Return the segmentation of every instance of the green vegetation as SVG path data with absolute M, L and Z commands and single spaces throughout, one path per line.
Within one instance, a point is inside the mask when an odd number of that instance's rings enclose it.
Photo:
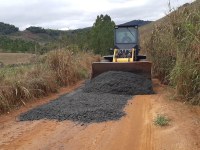
M 170 119 L 163 115 L 157 115 L 157 116 L 154 121 L 154 124 L 160 126 L 165 126 L 169 125 L 169 123 Z
M 153 62 L 153 70 L 154 76 L 160 79 L 164 83 L 172 85 L 176 90 L 176 95 L 181 98 L 188 101 L 193 104 L 200 104 L 200 2 L 196 1 L 195 3 L 191 4 L 186 7 L 182 7 L 168 15 L 166 21 L 155 27 L 152 33 L 150 40 L 146 41 L 146 47 L 149 57 Z
M 57 37 L 61 35 L 61 34 L 65 32 L 65 31 L 56 30 L 48 29 L 43 29 L 45 28 L 31 26 L 31 27 L 26 28 L 26 31 L 30 31 L 31 33 L 36 34 L 42 33 L 47 34 L 51 37 L 54 38 L 52 37 Z
M 88 50 L 93 50 L 94 53 L 104 55 L 109 54 L 109 49 L 113 47 L 114 45 L 114 34 L 113 36 L 114 31 L 114 27 L 115 23 L 111 20 L 110 16 L 106 15 L 99 15 L 101 16 L 97 16 L 97 18 L 92 28 L 76 29 L 78 30 L 67 31 L 66 34 L 61 34 L 60 45 L 62 47 L 67 47 L 73 50 L 75 50 L 79 49 L 87 51 Z
M 46 33 L 46 30 L 44 28 L 31 26 L 31 27 L 26 28 L 26 30 L 31 32 L 34 33 Z
M 46 33 L 51 36 L 53 37 L 58 36 L 63 32 L 65 31 L 54 30 L 50 29 L 46 29 Z
M 0 114 L 8 111 L 19 106 L 24 105 L 29 101 L 40 97 L 48 95 L 50 93 L 55 92 L 60 88 L 58 87 L 67 86 L 73 84 L 89 76 L 91 68 L 91 63 L 99 60 L 99 57 L 94 55 L 91 53 L 80 52 L 74 53 L 68 50 L 58 50 L 49 52 L 45 55 L 39 57 L 37 62 L 31 65 L 22 66 L 14 67 L 5 67 L 0 70 Z
M 90 36 L 91 28 L 85 28 L 83 29 L 71 30 L 63 32 L 59 35 L 61 35 L 59 40 L 61 48 L 62 47 L 67 47 L 71 49 L 77 51 L 75 50 L 80 49 L 84 51 L 91 50 L 91 49 L 89 45 L 90 41 Z
M 103 55 L 108 54 L 109 50 L 109 49 L 114 47 L 114 27 L 115 23 L 112 21 L 110 16 L 106 15 L 105 16 L 101 15 L 99 16 L 97 16 L 97 18 L 92 28 L 91 35 L 91 48 L 93 49 L 96 54 L 101 54 Z
M 6 24 L 2 22 L 0 22 L 0 35 L 6 35 L 20 31 L 19 30 L 19 28 L 18 28 L 13 25 Z
M 92 28 L 91 27 L 87 28 L 65 31 L 46 29 L 40 27 L 36 27 L 32 26 L 25 29 L 30 32 L 21 32 L 8 36 L 2 36 L 0 40 L 0 47 L 3 51 L 20 52 L 32 52 L 30 53 L 36 52 L 42 54 L 47 52 L 51 50 L 58 49 L 66 48 L 75 51 L 81 50 L 84 51 L 93 50 L 95 54 L 100 54 L 104 55 L 109 53 L 109 49 L 113 46 L 114 41 L 113 28 L 115 24 L 108 15 L 101 15 L 96 17 L 97 18 Z M 5 24 L 7 28 L 11 31 L 11 27 L 15 26 Z M 1 23 L 0 25 L 0 35 L 1 33 Z M 2 27 L 2 33 L 4 30 Z M 16 31 L 18 31 L 18 27 L 17 29 Z M 13 31 L 14 34 L 14 28 Z
M 36 42 L 21 40 L 23 39 L 11 39 L 5 36 L 0 36 L 0 49 L 4 50 L 2 51 L 18 52 L 34 52 L 35 50 L 35 48 L 39 48 L 40 47 L 39 44 L 36 43 Z
M 45 29 L 41 27 L 36 27 L 32 26 L 27 28 L 26 29 L 26 30 L 31 32 L 32 33 L 37 34 L 41 33 L 45 33 L 52 37 L 58 36 L 65 31 L 55 30 L 49 29 Z

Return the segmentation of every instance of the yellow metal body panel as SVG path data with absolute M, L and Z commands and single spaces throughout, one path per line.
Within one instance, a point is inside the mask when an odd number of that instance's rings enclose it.
M 134 61 L 129 58 L 118 58 L 114 61 L 112 62 L 121 62 L 119 63 L 128 62 L 132 62 Z
M 117 57 L 118 49 L 114 49 L 113 62 L 118 62 L 122 63 L 129 62 L 134 62 L 135 60 L 134 59 L 135 49 L 134 48 L 130 51 L 132 51 L 132 54 L 130 58 L 119 58 Z

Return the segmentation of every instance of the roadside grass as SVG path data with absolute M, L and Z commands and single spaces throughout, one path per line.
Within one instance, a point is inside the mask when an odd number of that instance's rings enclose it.
M 2 62 L 6 67 L 6 65 L 19 64 L 27 64 L 32 62 L 36 57 L 36 55 L 35 54 L 25 53 L 4 53 L 0 51 L 0 62 Z
M 26 105 L 26 103 L 34 99 L 41 97 L 46 96 L 50 93 L 57 92 L 60 87 L 67 86 L 71 85 L 77 82 L 90 76 L 91 67 L 91 63 L 99 60 L 99 56 L 93 55 L 92 53 L 80 52 L 73 53 L 72 51 L 66 50 L 56 50 L 50 52 L 39 58 L 37 62 L 31 65 L 25 66 L 9 67 L 5 67 L 0 69 L 0 114 L 8 112 L 12 109 L 20 107 L 22 105 Z
M 195 105 L 200 105 L 200 1 L 195 1 L 195 2 L 170 13 L 167 17 L 165 22 L 155 26 L 151 34 L 149 39 L 145 41 L 145 48 L 147 52 L 148 57 L 153 63 L 153 76 L 160 79 L 162 83 L 171 85 L 176 91 L 175 95 L 181 99 Z
M 169 125 L 170 119 L 164 115 L 159 114 L 159 116 L 158 114 L 154 120 L 154 124 L 158 126 L 165 126 Z

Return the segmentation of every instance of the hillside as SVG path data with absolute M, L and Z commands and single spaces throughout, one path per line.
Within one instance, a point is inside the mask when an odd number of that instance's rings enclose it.
M 0 22 L 0 35 L 6 35 L 20 31 L 19 30 L 19 28 L 14 26 L 14 25 L 7 24 L 2 22 Z
M 145 47 L 144 42 L 144 41 L 149 40 L 147 39 L 151 37 L 151 34 L 155 26 L 158 26 L 162 24 L 166 24 L 170 22 L 170 16 L 174 15 L 177 11 L 181 11 L 186 8 L 191 9 L 191 10 L 195 8 L 192 7 L 198 7 L 200 5 L 198 0 L 192 3 L 191 4 L 187 3 L 181 6 L 177 9 L 176 10 L 172 9 L 173 10 L 169 11 L 169 14 L 164 17 L 157 20 L 149 23 L 142 26 L 141 25 L 139 29 L 140 33 L 141 45 L 143 47 Z M 145 53 L 145 51 L 143 48 L 143 52 Z
M 155 22 L 153 22 L 140 28 L 141 38 L 142 53 L 147 54 L 147 58 L 153 63 L 153 76 L 161 80 L 162 83 L 170 85 L 175 88 L 175 92 L 174 96 L 178 99 L 182 99 L 190 103 L 200 105 L 200 80 L 199 76 L 200 72 L 199 66 L 200 62 L 199 56 L 200 52 L 200 48 L 199 44 L 200 38 L 200 27 L 199 23 L 200 17 L 200 1 L 196 1 L 190 4 L 186 4 L 171 12 L 166 16 L 162 18 Z
M 120 25 L 128 26 L 133 25 L 138 25 L 140 27 L 148 24 L 154 21 L 150 21 L 138 20 L 132 20 L 132 21 L 121 24 Z
M 8 37 L 10 37 L 12 39 L 17 39 L 17 38 L 25 40 L 33 41 L 42 43 L 46 43 L 55 40 L 57 40 L 62 36 L 66 34 L 67 35 L 77 34 L 81 32 L 88 31 L 90 31 L 92 27 L 88 27 L 80 29 L 70 30 L 65 31 L 59 30 L 46 29 L 39 27 L 32 27 L 34 26 L 29 27 L 22 31 L 19 31 L 19 28 L 9 24 L 1 23 L 0 21 L 0 36 L 5 35 Z M 136 25 L 143 26 L 148 24 L 152 22 L 152 21 L 137 20 L 133 20 L 122 24 L 120 25 Z
M 57 39 L 59 38 L 56 36 L 52 36 L 46 33 L 33 33 L 29 31 L 25 30 L 24 31 L 20 31 L 8 36 L 9 37 L 12 39 L 19 39 L 35 42 L 37 42 L 41 44 L 47 43 Z
M 59 30 L 45 29 L 40 27 L 36 27 L 32 26 L 27 28 L 23 31 L 19 31 L 19 28 L 14 26 L 15 25 L 4 24 L 6 23 L 0 23 L 0 35 L 1 41 L 5 41 L 4 42 L 0 42 L 0 48 L 2 51 L 9 52 L 26 52 L 35 53 L 36 51 L 40 53 L 44 53 L 50 50 L 57 49 L 57 48 L 72 47 L 74 50 L 74 47 L 78 47 L 80 49 L 84 50 L 91 49 L 89 46 L 90 41 L 87 39 L 91 39 L 91 31 L 92 27 L 89 27 L 80 29 L 64 31 Z M 138 24 L 136 25 L 142 26 L 151 23 L 151 21 L 135 20 L 123 24 L 126 25 L 133 25 Z

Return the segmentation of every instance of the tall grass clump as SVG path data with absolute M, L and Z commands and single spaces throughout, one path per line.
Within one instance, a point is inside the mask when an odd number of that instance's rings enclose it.
M 158 77 L 163 83 L 169 84 L 175 87 L 176 91 L 176 95 L 179 96 L 193 104 L 200 104 L 200 1 L 196 1 L 196 2 L 180 8 L 167 16 L 166 22 L 163 23 L 154 27 L 150 40 L 145 43 L 147 48 L 148 54 L 153 63 L 153 72 L 154 76 Z
M 47 64 L 50 70 L 54 72 L 55 74 L 56 80 L 59 85 L 62 86 L 70 85 L 71 83 L 75 83 L 78 79 L 79 81 L 79 74 L 77 74 L 78 66 L 76 63 L 76 59 L 77 58 L 73 57 L 73 53 L 70 51 L 63 51 L 57 50 L 59 51 L 53 51 L 48 53 L 47 58 Z
M 41 97 L 46 96 L 51 93 L 57 92 L 59 88 L 63 86 L 67 86 L 75 83 L 85 78 L 89 77 L 91 69 L 91 63 L 99 60 L 99 57 L 94 55 L 91 53 L 82 52 L 78 52 L 74 53 L 68 50 L 56 50 L 48 53 L 43 56 L 39 59 L 37 63 L 28 66 L 6 67 L 0 69 L 0 114 L 7 112 L 14 108 L 24 105 L 29 101 Z

